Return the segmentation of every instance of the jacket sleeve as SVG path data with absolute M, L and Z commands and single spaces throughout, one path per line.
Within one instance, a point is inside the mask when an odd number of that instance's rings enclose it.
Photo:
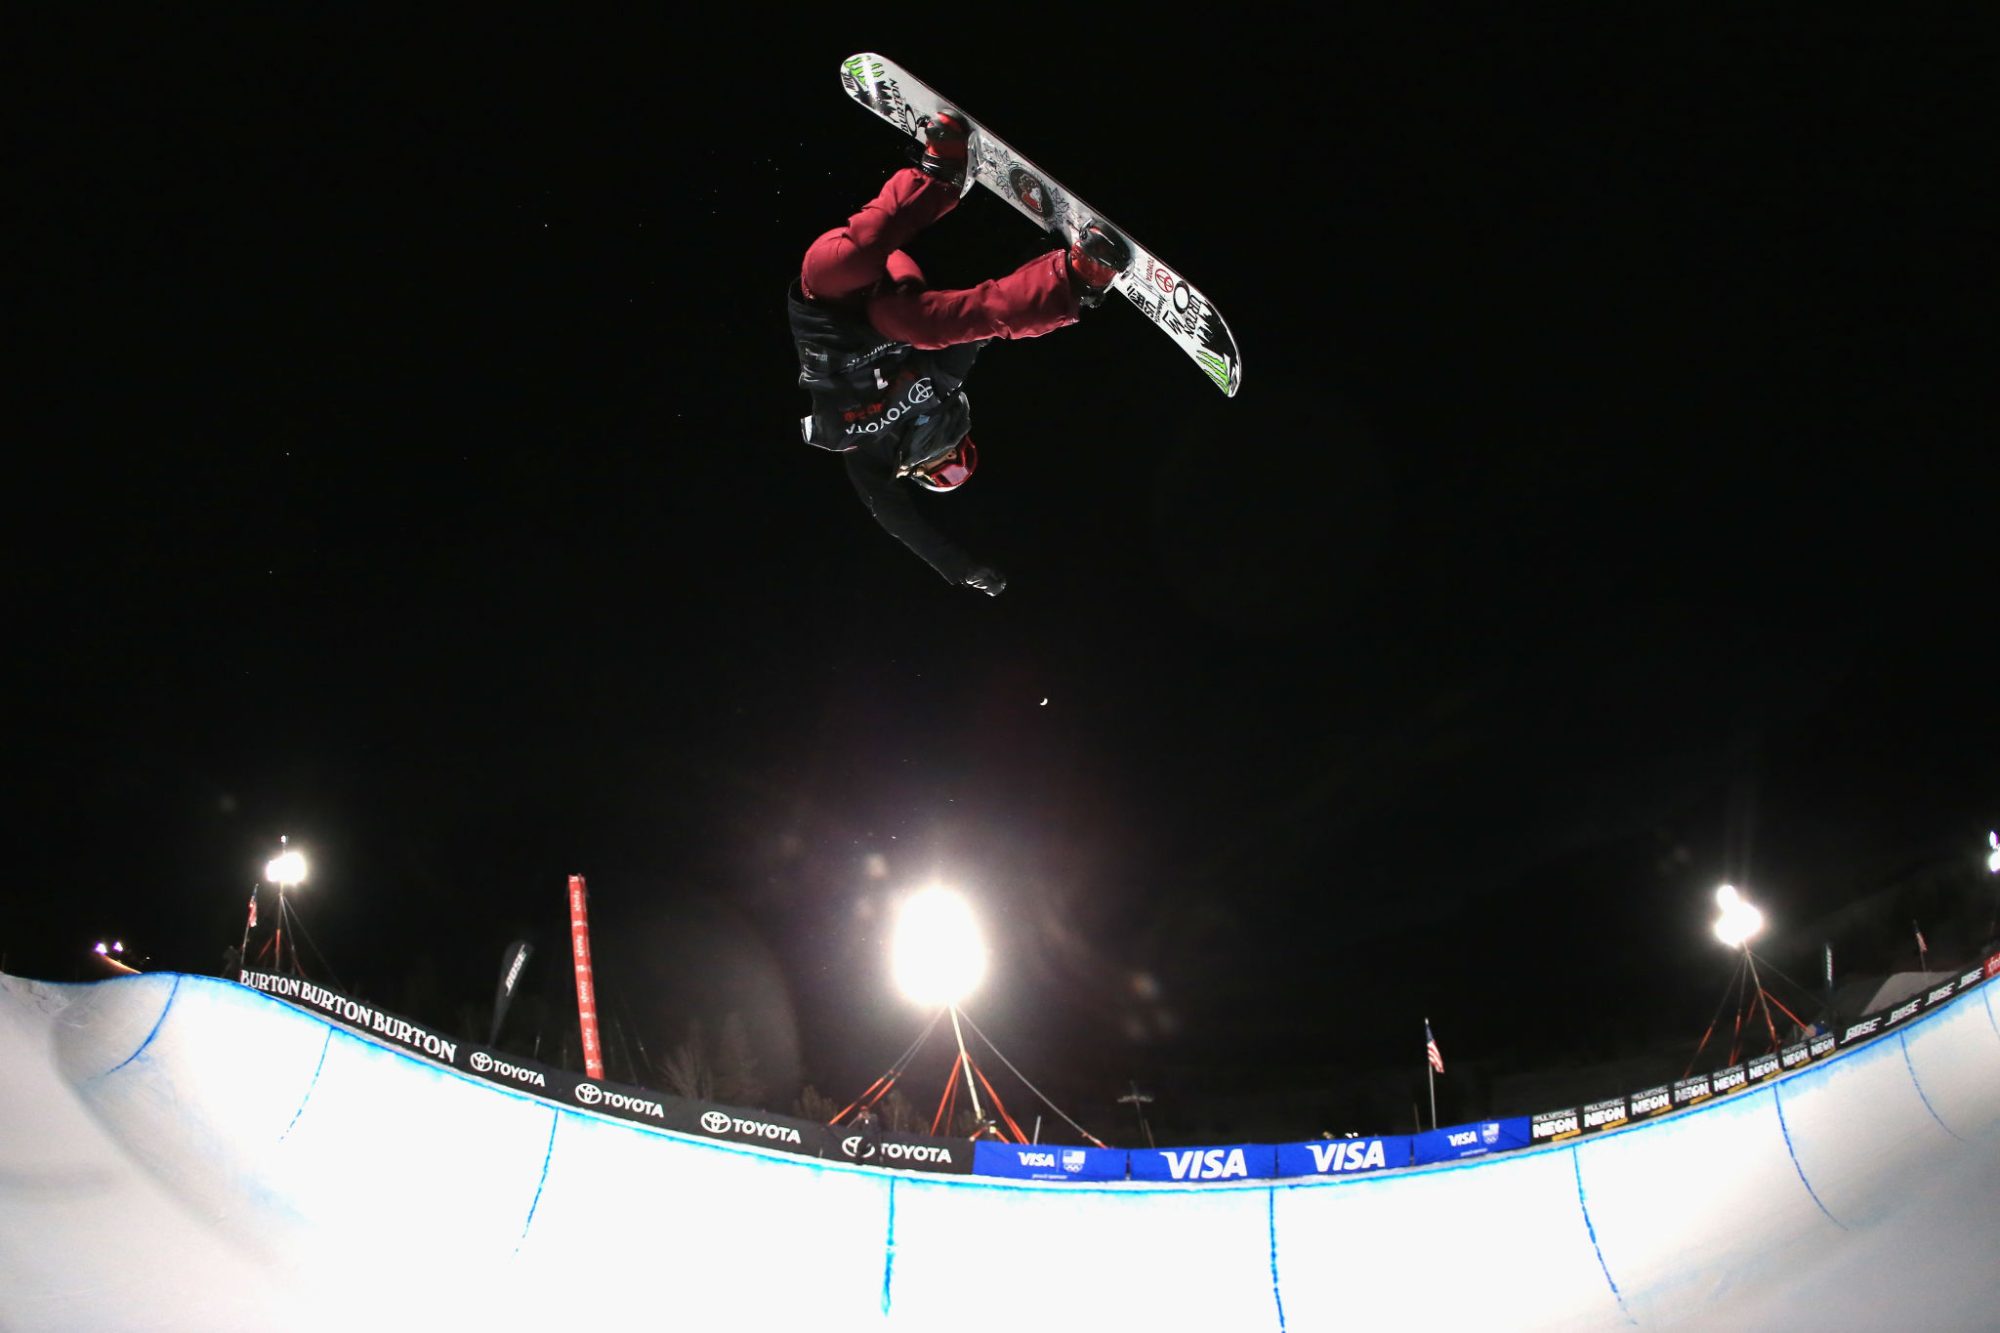
M 876 521 L 953 585 L 962 585 L 976 564 L 963 549 L 935 529 L 917 512 L 909 484 L 899 481 L 888 466 L 857 447 L 843 455 L 849 479 Z

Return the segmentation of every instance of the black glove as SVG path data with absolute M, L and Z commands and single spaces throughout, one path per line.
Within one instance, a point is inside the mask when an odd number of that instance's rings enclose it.
M 964 578 L 964 585 L 984 592 L 990 596 L 997 596 L 1007 587 L 1007 580 L 1002 572 L 990 566 L 981 565 L 973 568 Z

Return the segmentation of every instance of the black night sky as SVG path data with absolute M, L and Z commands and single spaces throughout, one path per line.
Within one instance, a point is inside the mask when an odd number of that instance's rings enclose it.
M 1768 910 L 1767 957 L 1811 987 L 1827 939 L 1845 973 L 1914 967 L 1913 917 L 1954 963 L 1992 933 L 1984 837 L 2000 814 L 1994 668 L 1991 12 L 1939 7 L 1930 18 L 1500 15 L 1470 27 L 1384 6 L 1380 14 L 1102 31 L 1051 9 L 1007 21 L 795 24 L 777 14 L 594 30 L 329 17 L 321 27 L 98 28 L 47 37 L 12 174 L 10 476 L 7 971 L 87 980 L 90 942 L 116 934 L 160 968 L 215 974 L 280 833 L 309 850 L 307 971 L 430 1023 L 482 1030 L 503 945 L 538 945 L 507 1044 L 576 1064 L 564 876 L 587 874 L 607 1009 L 652 1055 L 740 1014 L 773 1109 L 809 1083 L 844 1102 L 901 1051 L 922 1018 L 889 987 L 883 939 L 894 894 L 939 877 L 973 894 L 991 930 L 995 975 L 967 1006 L 1006 1052 L 1099 1135 L 1129 1141 L 1126 1079 L 1154 1090 L 1161 1135 L 1208 1141 L 1407 1126 L 1428 1014 L 1445 1054 L 1444 1119 L 1508 1109 L 1510 1077 L 1642 1056 L 1684 1060 L 1730 970 L 1707 930 L 1713 886 L 1732 877 Z M 870 522 L 833 457 L 804 447 L 782 296 L 805 247 L 905 163 L 905 141 L 841 95 L 839 60 L 873 48 L 941 88 L 1193 278 L 1229 317 L 1247 362 L 1234 402 L 1122 302 L 1046 338 L 989 348 L 970 383 L 981 475 L 927 512 L 1013 582 L 998 600 L 947 586 Z M 915 247 L 935 285 L 967 286 L 1036 254 L 1044 238 L 979 193 Z

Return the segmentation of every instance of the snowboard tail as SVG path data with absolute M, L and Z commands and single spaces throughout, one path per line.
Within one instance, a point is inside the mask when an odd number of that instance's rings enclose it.
M 1227 396 L 1234 397 L 1241 385 L 1243 366 L 1236 342 L 1221 314 L 1201 292 L 1125 230 L 1088 205 L 958 106 L 879 54 L 861 53 L 846 59 L 841 68 L 842 85 L 853 99 L 908 135 L 921 141 L 930 118 L 949 105 L 973 125 L 963 194 L 980 183 L 1046 231 L 1073 244 L 1094 220 L 1115 229 L 1131 245 L 1133 260 L 1112 286 L 1173 340 Z

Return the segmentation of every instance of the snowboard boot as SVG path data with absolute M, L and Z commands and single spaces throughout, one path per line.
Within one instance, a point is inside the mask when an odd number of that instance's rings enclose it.
M 1070 284 L 1081 306 L 1091 309 L 1101 305 L 1115 278 L 1131 264 L 1133 256 L 1129 244 L 1109 225 L 1093 221 L 1066 253 Z
M 971 125 L 962 114 L 950 108 L 943 108 L 924 125 L 926 144 L 919 167 L 924 174 L 954 188 L 962 187 L 967 164 Z

